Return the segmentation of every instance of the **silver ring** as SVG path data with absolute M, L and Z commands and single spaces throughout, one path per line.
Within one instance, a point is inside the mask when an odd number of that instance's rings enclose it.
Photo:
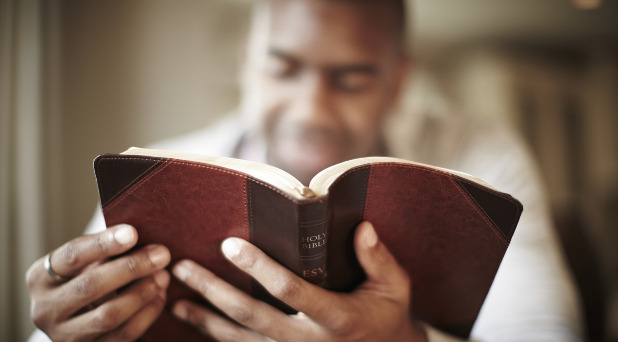
M 71 278 L 70 277 L 61 275 L 57 273 L 52 269 L 51 264 L 51 257 L 52 253 L 51 252 L 46 255 L 44 263 L 44 266 L 47 272 L 53 280 L 63 282 L 67 281 Z

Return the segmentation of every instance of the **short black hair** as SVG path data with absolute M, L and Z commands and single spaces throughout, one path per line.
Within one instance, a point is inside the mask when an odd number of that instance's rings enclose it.
M 350 4 L 356 4 L 360 5 L 365 4 L 371 4 L 384 6 L 392 16 L 393 29 L 396 43 L 401 51 L 405 51 L 407 44 L 407 30 L 408 24 L 407 6 L 406 2 L 411 0 L 320 0 L 326 2 L 342 2 Z M 270 0 L 260 0 L 255 2 L 254 11 L 261 5 L 269 1 Z M 317 1 L 315 0 L 304 0 L 307 1 Z
M 406 0 L 327 0 L 325 1 L 338 2 L 344 2 L 354 4 L 366 4 L 368 3 L 379 4 L 387 7 L 393 19 L 394 34 L 401 49 L 405 48 L 407 36 L 407 9 Z

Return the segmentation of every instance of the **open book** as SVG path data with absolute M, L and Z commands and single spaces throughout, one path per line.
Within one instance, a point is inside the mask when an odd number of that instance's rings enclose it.
M 235 286 L 287 312 L 292 309 L 279 302 L 246 275 L 227 262 L 220 252 L 220 242 L 230 236 L 242 237 L 256 245 L 277 261 L 308 281 L 335 291 L 350 291 L 364 280 L 364 274 L 355 257 L 352 238 L 355 227 L 364 220 L 372 222 L 380 238 L 410 275 L 412 282 L 412 310 L 416 318 L 454 335 L 467 338 L 510 241 L 522 211 L 522 205 L 510 195 L 498 191 L 482 181 L 466 174 L 394 158 L 374 157 L 355 159 L 329 167 L 315 176 L 308 187 L 284 171 L 268 165 L 231 158 L 210 157 L 159 150 L 132 148 L 123 153 L 101 155 L 95 159 L 95 168 L 103 213 L 108 226 L 125 223 L 135 226 L 139 234 L 138 246 L 151 243 L 162 243 L 170 248 L 173 261 L 186 258 L 193 259 Z M 194 339 L 198 334 L 165 312 L 145 336 L 146 340 Z M 200 297 L 173 280 L 168 293 L 170 303 L 182 298 L 200 301 Z

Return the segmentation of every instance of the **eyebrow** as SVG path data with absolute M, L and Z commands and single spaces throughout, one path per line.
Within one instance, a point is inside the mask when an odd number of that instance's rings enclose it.
M 355 65 L 349 65 L 337 67 L 332 68 L 334 72 L 338 74 L 353 73 L 361 73 L 370 75 L 374 75 L 378 73 L 378 69 L 373 65 L 367 64 L 359 64 Z
M 300 63 L 299 59 L 298 58 L 275 47 L 270 47 L 268 50 L 268 54 L 279 58 L 288 60 L 294 63 Z
M 338 74 L 353 73 L 360 73 L 364 74 L 373 75 L 378 74 L 378 69 L 375 65 L 366 63 L 352 63 L 343 65 L 335 66 L 328 68 L 333 72 Z M 275 47 L 270 47 L 268 50 L 268 54 L 275 57 L 287 60 L 295 64 L 301 64 L 300 60 L 295 56 L 286 52 Z

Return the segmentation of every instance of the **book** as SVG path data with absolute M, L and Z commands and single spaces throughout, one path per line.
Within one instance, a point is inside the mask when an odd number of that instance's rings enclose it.
M 284 171 L 269 165 L 230 158 L 212 157 L 159 150 L 132 148 L 120 154 L 103 154 L 95 159 L 94 166 L 102 208 L 107 226 L 123 223 L 134 225 L 139 235 L 137 247 L 152 243 L 162 243 L 170 249 L 173 262 L 186 258 L 196 261 L 236 287 L 290 314 L 293 310 L 273 297 L 255 281 L 227 261 L 220 251 L 220 244 L 227 237 L 240 237 L 253 243 L 275 260 L 308 281 L 333 291 L 351 291 L 366 278 L 354 254 L 353 237 L 355 227 L 365 219 L 372 223 L 378 235 L 412 279 L 412 313 L 414 317 L 455 336 L 468 337 L 512 237 L 523 208 L 516 199 L 467 174 L 395 158 L 371 157 L 351 160 L 324 169 L 306 186 Z M 145 341 L 168 340 L 198 341 L 207 339 L 191 327 L 177 320 L 166 310 L 144 336 Z M 168 305 L 182 298 L 209 305 L 204 299 L 174 279 L 168 290 Z

